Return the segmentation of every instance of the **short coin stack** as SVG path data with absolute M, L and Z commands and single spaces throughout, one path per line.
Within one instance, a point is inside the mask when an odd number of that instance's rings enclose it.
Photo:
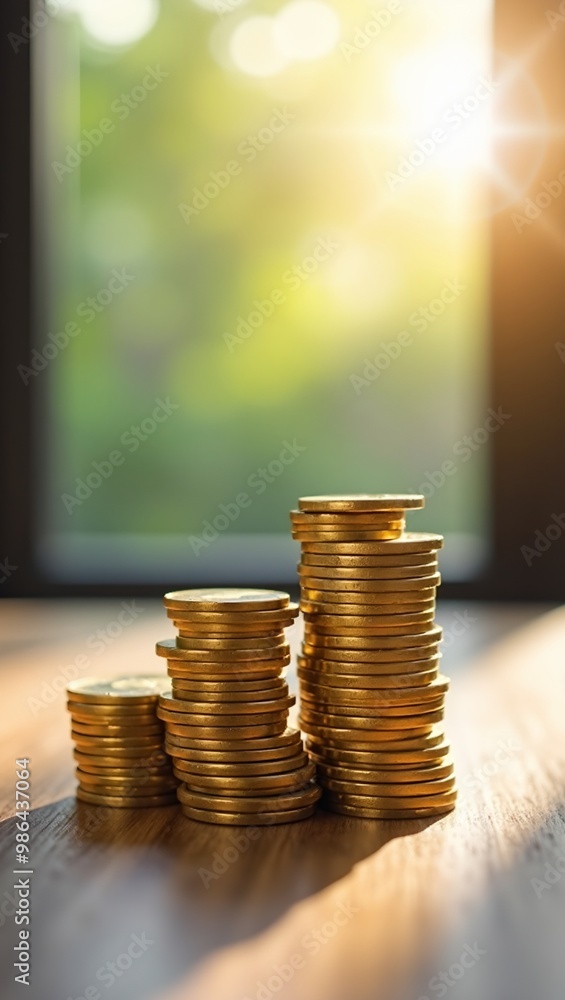
M 156 715 L 159 695 L 170 686 L 167 676 L 138 675 L 106 680 L 84 679 L 71 682 L 67 689 L 69 709 L 72 721 L 72 737 L 75 743 L 76 774 L 78 781 L 77 798 L 88 803 L 120 807 L 139 807 L 175 804 L 177 781 L 173 774 L 169 759 L 163 750 L 164 727 Z
M 175 773 L 182 783 L 177 792 L 185 815 L 204 822 L 231 825 L 264 825 L 290 822 L 310 816 L 322 792 L 314 782 L 315 766 L 308 760 L 298 731 L 287 729 L 288 710 L 295 700 L 281 675 L 291 656 L 283 631 L 295 619 L 298 609 L 284 592 L 220 589 L 179 591 L 166 594 L 164 600 L 167 614 L 179 632 L 177 639 L 157 643 L 157 653 L 167 659 L 173 694 L 161 695 L 158 713 L 167 729 L 166 751 L 173 757 Z
M 433 624 L 436 589 L 440 581 L 436 554 L 443 541 L 440 535 L 404 533 L 405 510 L 424 506 L 423 496 L 360 495 L 356 496 L 301 498 L 298 510 L 291 513 L 293 537 L 303 543 L 300 566 L 301 606 L 305 621 L 305 637 L 298 671 L 301 699 L 300 725 L 308 737 L 307 749 L 316 763 L 326 805 L 332 810 L 352 816 L 375 818 L 411 818 L 446 813 L 454 807 L 456 795 L 453 768 L 442 725 L 447 679 L 438 673 L 441 629 Z

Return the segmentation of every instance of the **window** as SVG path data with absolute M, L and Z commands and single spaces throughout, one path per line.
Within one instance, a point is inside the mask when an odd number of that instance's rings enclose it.
M 43 578 L 67 585 L 186 581 L 295 580 L 296 551 L 288 532 L 288 510 L 301 493 L 395 489 L 425 491 L 428 507 L 410 520 L 414 530 L 440 530 L 447 536 L 443 576 L 464 582 L 478 577 L 492 558 L 501 516 L 491 503 L 493 461 L 496 491 L 501 485 L 498 455 L 514 432 L 493 416 L 492 379 L 499 380 L 499 357 L 491 371 L 491 240 L 494 212 L 525 192 L 544 158 L 542 142 L 529 140 L 501 185 L 484 183 L 504 158 L 493 126 L 501 99 L 493 61 L 492 4 L 366 4 L 296 0 L 276 4 L 214 0 L 138 0 L 117 5 L 107 0 L 64 0 L 51 6 L 32 37 L 35 267 L 33 341 L 17 359 L 26 402 L 35 397 L 35 551 Z M 537 126 L 544 112 L 531 87 L 528 113 Z

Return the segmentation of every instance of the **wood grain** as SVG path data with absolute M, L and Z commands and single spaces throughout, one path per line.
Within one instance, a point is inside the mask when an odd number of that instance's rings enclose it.
M 26 995 L 43 1000 L 95 997 L 177 1000 L 271 1000 L 272 996 L 295 1000 L 417 1000 L 421 997 L 562 1000 L 565 965 L 562 946 L 565 922 L 565 814 L 565 610 L 540 616 L 455 671 L 446 725 L 454 746 L 461 793 L 457 812 L 436 821 L 378 822 L 349 819 L 319 812 L 311 821 L 265 830 L 253 841 L 242 832 L 194 823 L 176 809 L 111 811 L 80 805 L 73 798 L 73 769 L 64 694 L 52 690 L 61 668 L 82 655 L 89 657 L 88 672 L 98 675 L 155 670 L 154 641 L 170 632 L 162 614 L 149 605 L 99 654 L 89 637 L 115 619 L 121 604 L 117 602 L 5 602 L 1 613 L 6 651 L 2 676 L 2 775 L 0 923 L 3 999 L 23 994 L 11 981 L 15 930 L 11 911 L 14 847 L 14 758 L 25 755 L 32 759 L 32 901 L 33 983 Z M 109 986 L 96 972 L 126 952 L 134 934 L 147 946 Z M 498 612 L 483 608 L 461 643 L 491 629 Z M 52 691 L 53 702 L 40 709 L 34 701 Z

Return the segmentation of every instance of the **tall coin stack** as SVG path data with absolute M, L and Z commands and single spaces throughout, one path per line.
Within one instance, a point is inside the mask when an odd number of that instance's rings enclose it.
M 163 750 L 164 728 L 156 713 L 159 695 L 170 686 L 166 675 L 156 676 L 138 675 L 106 680 L 84 679 L 71 682 L 67 687 L 68 707 L 72 721 L 72 737 L 75 743 L 76 774 L 78 781 L 77 798 L 88 803 L 120 807 L 139 807 L 175 804 L 177 783 L 169 759 Z
M 290 650 L 283 631 L 297 617 L 298 609 L 284 592 L 222 589 L 177 591 L 164 595 L 166 613 L 178 630 L 178 638 L 157 643 L 157 654 L 167 659 L 173 694 L 161 696 L 158 712 L 167 729 L 166 751 L 173 757 L 175 774 L 182 782 L 177 792 L 185 815 L 203 822 L 231 825 L 266 825 L 300 820 L 311 815 L 322 792 L 314 782 L 315 768 L 305 753 L 299 731 L 287 729 L 288 710 L 295 702 L 281 673 L 290 660 Z
M 331 810 L 351 816 L 374 818 L 413 818 L 444 813 L 454 808 L 456 796 L 453 766 L 443 732 L 444 701 L 449 681 L 439 673 L 441 629 L 434 625 L 436 587 L 440 584 L 436 552 L 444 543 L 441 535 L 404 533 L 406 510 L 424 507 L 423 496 L 362 495 L 301 498 L 298 510 L 291 513 L 293 537 L 303 543 L 299 569 L 301 592 L 300 606 L 305 618 L 305 636 L 298 670 L 301 700 L 300 726 L 308 736 L 307 750 L 317 765 L 325 803 Z

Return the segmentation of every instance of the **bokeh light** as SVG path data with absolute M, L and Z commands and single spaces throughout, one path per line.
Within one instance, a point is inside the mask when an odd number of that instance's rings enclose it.
M 339 39 L 340 25 L 337 15 L 327 4 L 316 0 L 293 0 L 280 10 L 275 20 L 275 36 L 278 47 L 289 59 L 300 60 L 309 60 L 323 57 L 333 50 Z
M 109 46 L 126 46 L 135 43 L 147 34 L 155 23 L 159 14 L 159 0 L 74 0 L 73 9 L 79 11 L 85 30 L 98 43 Z
M 288 58 L 281 50 L 277 43 L 274 30 L 275 22 L 273 18 L 265 16 L 255 16 L 248 18 L 238 25 L 231 37 L 230 44 L 230 51 L 234 64 L 239 70 L 252 76 L 263 77 L 272 76 L 282 71 L 288 65 Z

